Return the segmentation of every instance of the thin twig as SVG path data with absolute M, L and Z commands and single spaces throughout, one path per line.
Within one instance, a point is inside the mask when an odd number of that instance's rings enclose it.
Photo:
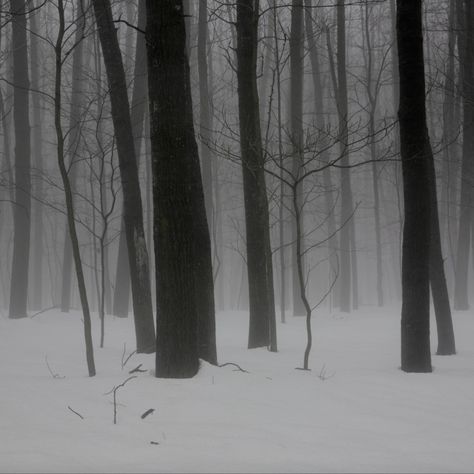
M 236 367 L 236 370 L 246 373 L 250 373 L 246 370 L 241 368 L 238 364 L 230 362 L 229 362 L 222 364 L 218 365 L 218 367 L 222 367 L 230 365 Z
M 84 419 L 84 417 L 79 413 L 73 409 L 69 406 L 67 406 L 68 409 L 82 419 Z

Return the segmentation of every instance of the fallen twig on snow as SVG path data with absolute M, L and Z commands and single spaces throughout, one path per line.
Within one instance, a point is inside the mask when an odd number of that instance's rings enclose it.
M 34 318 L 36 316 L 51 310 L 54 309 L 58 308 L 58 306 L 52 306 L 47 308 L 46 308 L 39 311 L 35 313 L 33 313 L 30 317 L 30 318 Z
M 48 362 L 47 355 L 45 357 L 45 361 L 48 369 L 51 375 L 54 379 L 64 379 L 65 377 L 66 376 L 62 376 L 57 373 L 53 372 Z
M 155 409 L 151 408 L 147 410 L 141 415 L 141 419 L 144 419 L 155 411 Z
M 68 409 L 82 419 L 84 419 L 84 417 L 79 413 L 73 409 L 69 406 L 67 406 Z
M 241 368 L 238 364 L 232 362 L 228 362 L 223 364 L 218 365 L 219 368 L 231 365 L 232 366 L 236 367 L 236 370 L 246 373 L 250 373 L 246 370 Z
M 133 369 L 129 371 L 129 374 L 137 373 L 143 373 L 148 371 L 144 369 L 141 369 L 141 366 L 144 364 L 139 364 L 138 366 Z

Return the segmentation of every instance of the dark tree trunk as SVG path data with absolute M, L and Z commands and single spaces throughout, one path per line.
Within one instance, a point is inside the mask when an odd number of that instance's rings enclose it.
M 65 32 L 65 22 L 63 0 L 58 0 L 57 6 L 59 17 L 59 26 L 57 40 L 55 46 L 55 78 L 54 101 L 54 121 L 57 143 L 56 151 L 58 164 L 64 188 L 67 213 L 67 218 L 68 230 L 71 243 L 72 253 L 74 260 L 80 298 L 83 314 L 83 318 L 86 353 L 86 358 L 89 376 L 91 377 L 96 375 L 91 327 L 91 321 L 89 305 L 87 297 L 85 281 L 81 259 L 74 215 L 74 210 L 73 195 L 65 162 L 65 142 L 61 122 L 61 96 L 62 68 L 64 59 L 63 50 L 63 44 Z
M 357 294 L 354 280 L 356 263 L 355 248 L 355 226 L 353 220 L 353 204 L 349 166 L 348 133 L 348 104 L 347 89 L 346 56 L 345 11 L 344 0 L 337 4 L 337 104 L 339 124 L 338 136 L 341 159 L 341 197 L 340 264 L 340 310 L 349 313 L 351 309 L 351 291 L 352 293 L 352 304 L 357 308 Z
M 69 166 L 67 166 L 69 183 L 71 187 L 72 197 L 74 200 L 74 191 L 76 186 L 78 161 L 77 158 L 81 132 L 81 106 L 82 104 L 84 79 L 83 64 L 84 60 L 83 53 L 84 46 L 83 41 L 86 25 L 86 19 L 82 3 L 80 1 L 76 13 L 76 20 L 75 47 L 73 52 L 72 67 L 71 104 L 70 104 L 67 152 L 69 155 Z M 66 231 L 64 240 L 62 270 L 61 309 L 62 312 L 69 312 L 71 301 L 71 289 L 73 266 L 73 258 L 71 241 L 69 232 Z
M 321 79 L 319 51 L 314 37 L 312 0 L 305 0 L 305 27 L 312 72 L 314 100 L 314 111 L 317 130 L 321 135 L 321 151 L 320 159 L 322 163 L 328 164 L 330 159 L 329 154 L 326 148 L 328 144 L 325 136 L 326 126 L 324 117 L 326 112 L 325 111 L 323 96 L 323 87 Z M 323 183 L 325 191 L 324 195 L 325 203 L 325 211 L 327 222 L 329 269 L 331 273 L 337 273 L 338 262 L 337 253 L 338 245 L 336 231 L 336 223 L 334 213 L 334 209 L 333 186 L 330 167 L 326 167 L 322 172 Z
M 303 47 L 304 43 L 303 28 L 303 0 L 293 0 L 291 10 L 290 56 L 290 121 L 291 133 L 290 137 L 293 157 L 292 172 L 294 180 L 298 180 L 302 170 L 304 155 L 303 114 Z M 295 215 L 292 216 L 292 278 L 293 310 L 294 316 L 302 316 L 306 315 L 305 305 L 301 297 L 301 292 L 296 251 L 297 232 Z M 302 186 L 297 186 L 298 194 L 296 198 L 297 203 L 301 210 L 303 201 Z M 300 221 L 300 226 L 301 236 L 304 236 L 304 222 L 303 215 L 301 212 Z M 304 274 L 304 239 L 300 243 L 302 255 L 301 255 Z
M 29 253 L 30 249 L 30 215 L 31 207 L 30 188 L 31 184 L 30 165 L 31 155 L 30 144 L 29 100 L 29 85 L 27 35 L 27 26 L 24 0 L 10 0 L 10 9 L 12 20 L 13 79 L 14 87 L 14 100 L 13 104 L 15 145 L 15 201 L 13 205 L 14 231 L 14 238 L 9 311 L 9 318 L 22 318 L 27 316 L 28 282 Z
M 32 108 L 33 128 L 32 132 L 34 165 L 35 169 L 36 181 L 33 185 L 35 197 L 33 208 L 34 240 L 32 245 L 33 259 L 33 283 L 30 307 L 37 310 L 42 309 L 43 277 L 43 197 L 43 162 L 42 139 L 41 96 L 37 91 L 40 91 L 39 76 L 40 52 L 38 19 L 39 11 L 30 15 L 30 57 L 32 98 Z M 32 2 L 31 6 L 36 8 L 36 2 Z
M 271 351 L 277 351 L 273 279 L 272 258 L 270 243 L 268 203 L 267 199 L 259 113 L 259 102 L 257 88 L 257 39 L 259 8 L 259 2 L 254 0 L 237 0 L 237 68 L 241 154 L 245 211 L 247 260 L 250 320 L 248 348 L 269 346 Z
M 464 4 L 463 25 L 460 46 L 463 104 L 463 135 L 461 177 L 461 190 L 459 216 L 459 223 L 455 275 L 454 308 L 458 310 L 469 310 L 468 287 L 468 275 L 471 234 L 472 210 L 472 199 L 474 180 L 474 160 L 472 155 L 474 151 L 474 86 L 472 79 L 474 72 L 474 22 L 472 2 L 466 0 Z
M 438 338 L 438 342 L 437 355 L 451 355 L 456 353 L 455 341 L 451 311 L 444 267 L 444 261 L 442 253 L 440 229 L 438 211 L 435 168 L 431 147 L 428 148 L 430 192 L 431 204 L 430 261 L 430 283 L 436 319 Z
M 134 79 L 131 106 L 131 118 L 135 152 L 138 166 L 140 166 L 141 146 L 143 138 L 144 122 L 144 118 L 146 107 L 146 47 L 144 34 L 139 31 L 137 31 L 134 70 L 133 75 Z M 121 317 L 128 317 L 130 293 L 130 269 L 128 260 L 127 241 L 125 229 L 125 223 L 122 219 L 117 262 L 117 268 L 115 282 L 114 303 L 113 307 L 114 315 Z M 146 28 L 146 11 L 145 4 L 142 0 L 138 5 L 138 13 L 137 28 L 142 31 Z
M 430 297 L 429 292 L 430 230 L 430 215 L 431 199 L 429 173 L 429 160 L 430 146 L 426 122 L 424 69 L 422 23 L 422 0 L 397 0 L 397 37 L 399 61 L 400 91 L 399 118 L 405 212 L 403 240 L 402 273 L 401 357 L 401 369 L 407 372 L 432 372 L 431 362 L 429 328 Z
M 206 217 L 197 145 L 194 134 L 189 64 L 186 52 L 186 37 L 182 0 L 147 1 L 147 42 L 149 98 L 153 174 L 154 228 L 157 304 L 157 333 L 156 376 L 179 378 L 194 376 L 199 369 L 199 357 L 216 364 L 215 323 L 211 251 L 209 232 Z
M 130 269 L 137 352 L 150 353 L 155 350 L 155 336 L 149 272 L 149 264 L 144 231 L 142 204 L 138 174 L 138 169 L 124 69 L 111 9 L 110 0 L 92 0 L 99 33 L 109 85 L 112 110 L 112 120 L 114 126 L 122 185 L 125 228 Z

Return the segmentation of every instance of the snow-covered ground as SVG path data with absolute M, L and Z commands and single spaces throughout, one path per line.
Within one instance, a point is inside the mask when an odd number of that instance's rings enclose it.
M 291 318 L 286 325 L 279 324 L 279 352 L 275 354 L 262 349 L 246 350 L 247 321 L 245 313 L 227 312 L 218 315 L 218 351 L 220 363 L 233 362 L 249 373 L 241 372 L 231 365 L 220 368 L 204 364 L 198 376 L 189 380 L 164 380 L 153 377 L 154 355 L 133 355 L 122 370 L 122 356 L 125 342 L 127 356 L 133 348 L 133 321 L 108 317 L 106 324 L 106 348 L 95 348 L 97 377 L 87 378 L 80 313 L 62 314 L 52 311 L 24 320 L 0 319 L 0 472 L 400 472 L 474 472 L 474 315 L 470 312 L 454 314 L 458 355 L 449 357 L 433 356 L 434 373 L 430 374 L 405 374 L 399 370 L 399 310 L 364 309 L 349 315 L 317 313 L 313 321 L 315 339 L 308 372 L 294 369 L 301 366 L 305 339 L 303 318 Z M 130 376 L 128 372 L 140 363 L 146 370 L 117 391 L 118 419 L 114 426 L 112 395 L 104 395 Z M 436 335 L 433 329 L 431 349 L 436 350 Z M 98 341 L 98 321 L 95 317 L 94 336 Z M 143 419 L 141 415 L 152 407 L 155 412 Z M 82 415 L 82 419 L 67 407 Z

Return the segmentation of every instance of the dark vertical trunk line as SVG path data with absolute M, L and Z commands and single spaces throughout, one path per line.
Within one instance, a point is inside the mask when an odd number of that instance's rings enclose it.
M 264 170 L 264 163 L 262 147 L 257 86 L 256 62 L 257 58 L 257 37 L 259 10 L 258 1 L 250 0 L 238 0 L 237 5 L 237 68 L 240 138 L 242 170 L 244 193 L 247 261 L 250 317 L 248 347 L 252 348 L 268 346 L 272 352 L 277 350 L 273 278 L 272 257 L 270 242 L 269 215 Z
M 31 206 L 30 189 L 31 185 L 31 163 L 29 105 L 29 86 L 27 31 L 27 23 L 25 9 L 25 0 L 10 0 L 10 11 L 12 18 L 13 81 L 14 85 L 13 98 L 14 131 L 15 137 L 15 200 L 13 206 L 14 228 L 14 239 L 11 280 L 9 318 L 22 318 L 27 316 L 28 284 L 28 274 L 30 250 Z
M 432 372 L 431 362 L 429 328 L 430 296 L 429 291 L 430 273 L 429 269 L 431 236 L 431 194 L 429 174 L 430 146 L 426 121 L 424 65 L 422 27 L 422 0 L 397 0 L 397 35 L 399 62 L 400 92 L 399 118 L 405 212 L 403 239 L 402 272 L 401 356 L 401 369 L 407 372 Z

